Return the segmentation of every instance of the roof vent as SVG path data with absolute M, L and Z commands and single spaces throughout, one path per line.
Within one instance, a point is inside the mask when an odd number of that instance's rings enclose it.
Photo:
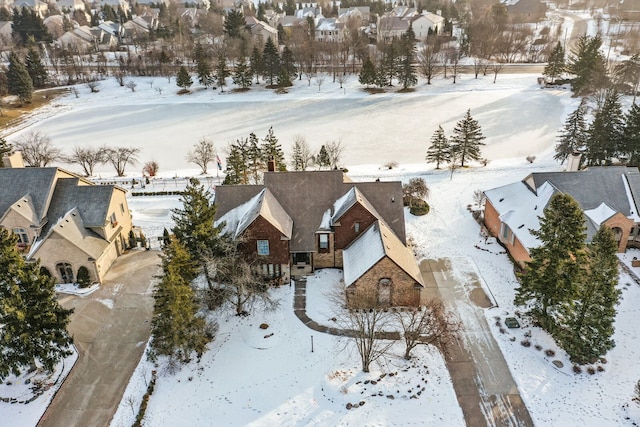
M 523 224 L 519 226 L 518 229 L 522 229 L 524 226 L 524 224 Z
M 499 202 L 503 202 L 504 200 L 504 198 L 500 198 L 499 201 Z

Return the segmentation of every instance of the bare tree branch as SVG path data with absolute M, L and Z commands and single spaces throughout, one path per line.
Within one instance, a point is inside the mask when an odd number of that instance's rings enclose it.
M 201 168 L 201 175 L 207 174 L 208 169 L 208 165 L 215 160 L 216 156 L 216 152 L 213 143 L 209 140 L 203 137 L 198 143 L 194 145 L 193 149 L 187 154 L 186 158 L 188 162 L 193 163 L 197 165 Z
M 60 149 L 53 146 L 49 137 L 37 131 L 32 131 L 15 143 L 15 151 L 20 151 L 27 166 L 34 167 L 45 167 L 54 162 L 62 159 L 62 154 Z

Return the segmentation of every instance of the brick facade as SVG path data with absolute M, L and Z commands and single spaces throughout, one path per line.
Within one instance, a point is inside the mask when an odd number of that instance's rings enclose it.
M 370 298 L 372 296 L 377 297 L 380 304 L 379 295 L 380 280 L 384 279 L 389 279 L 391 288 L 390 295 L 390 306 L 420 306 L 420 288 L 416 287 L 421 286 L 401 268 L 387 257 L 385 257 L 364 274 L 355 282 L 348 287 L 347 292 L 349 302 Z
M 625 252 L 626 248 L 628 247 L 629 237 L 634 226 L 633 220 L 624 216 L 624 215 L 620 213 L 617 213 L 603 223 L 612 229 L 616 238 L 618 241 L 618 252 Z
M 334 226 L 335 234 L 335 249 L 343 249 L 347 246 L 354 240 L 372 224 L 376 221 L 376 217 L 359 203 L 356 203 L 339 218 L 339 225 Z M 359 230 L 356 232 L 356 224 L 358 224 Z
M 490 235 L 497 238 L 505 247 L 515 262 L 516 262 L 523 268 L 524 263 L 531 260 L 531 258 L 527 250 L 516 237 L 510 229 L 507 238 L 504 238 L 501 234 L 501 222 L 498 213 L 489 200 L 485 201 L 484 219 L 484 223 Z

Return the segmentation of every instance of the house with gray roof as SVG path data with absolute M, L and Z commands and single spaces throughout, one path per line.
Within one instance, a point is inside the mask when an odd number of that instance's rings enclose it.
M 529 249 L 536 247 L 541 243 L 530 231 L 540 229 L 539 219 L 544 215 L 544 210 L 552 196 L 557 193 L 569 194 L 577 201 L 583 211 L 587 240 L 590 241 L 602 224 L 613 229 L 619 251 L 623 252 L 629 247 L 636 247 L 640 242 L 640 217 L 638 213 L 640 198 L 640 173 L 637 168 L 623 167 L 593 167 L 584 170 L 576 171 L 532 173 L 520 181 L 485 191 L 486 201 L 484 211 L 484 224 L 489 234 L 496 237 L 507 249 L 515 261 L 522 265 L 530 260 Z
M 77 281 L 77 272 L 82 266 L 88 270 L 91 281 L 100 282 L 116 258 L 126 249 L 128 236 L 132 226 L 131 217 L 123 188 L 111 185 L 98 186 L 72 173 L 56 167 L 37 168 L 5 167 L 0 169 L 0 226 L 13 232 L 18 237 L 18 248 L 28 260 L 39 260 L 41 266 L 56 282 L 67 283 Z
M 223 231 L 242 241 L 244 255 L 255 261 L 263 275 L 286 283 L 293 277 L 308 275 L 321 268 L 340 268 L 344 271 L 347 294 L 352 296 L 364 293 L 377 295 L 380 303 L 392 305 L 419 305 L 423 283 L 413 254 L 406 244 L 401 182 L 352 182 L 341 170 L 323 171 L 276 172 L 274 167 L 272 171 L 264 173 L 264 185 L 223 185 L 216 188 L 216 226 L 224 226 Z

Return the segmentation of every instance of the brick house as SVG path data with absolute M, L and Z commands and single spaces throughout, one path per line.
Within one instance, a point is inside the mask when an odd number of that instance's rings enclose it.
M 0 169 L 0 226 L 13 232 L 18 238 L 18 247 L 27 260 L 39 259 L 42 267 L 59 283 L 76 282 L 79 268 L 84 267 L 88 270 L 90 281 L 100 282 L 116 258 L 123 253 L 132 224 L 124 190 L 119 187 L 110 185 L 99 186 L 72 173 L 56 167 L 36 168 L 5 167 Z
M 348 293 L 353 294 L 366 290 L 377 292 L 380 303 L 396 305 L 419 305 L 423 283 L 414 255 L 406 246 L 401 182 L 352 182 L 341 170 L 328 171 L 286 172 L 265 172 L 263 185 L 225 185 L 216 187 L 216 225 L 225 224 L 224 232 L 241 239 L 246 256 L 257 260 L 258 267 L 265 277 L 276 278 L 288 283 L 292 277 L 308 275 L 321 268 L 343 268 Z
M 637 168 L 617 167 L 594 167 L 581 171 L 575 171 L 540 173 L 532 173 L 521 181 L 485 191 L 486 201 L 484 211 L 484 223 L 489 234 L 497 238 L 505 247 L 513 259 L 521 266 L 530 259 L 529 249 L 537 246 L 541 243 L 529 231 L 540 229 L 539 217 L 543 216 L 543 212 L 551 197 L 558 192 L 571 195 L 579 204 L 583 211 L 588 242 L 602 225 L 611 226 L 618 244 L 618 251 L 623 252 L 629 247 L 637 247 L 640 243 L 640 218 L 636 201 L 640 201 L 640 173 Z

